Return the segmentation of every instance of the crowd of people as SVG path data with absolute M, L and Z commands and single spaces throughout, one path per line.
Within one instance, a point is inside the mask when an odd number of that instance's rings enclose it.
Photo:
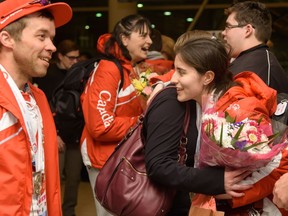
M 261 119 L 261 124 L 271 124 L 271 118 L 277 107 L 276 93 L 288 93 L 288 75 L 267 45 L 272 33 L 272 20 L 270 12 L 262 2 L 248 1 L 236 3 L 224 10 L 227 17 L 221 38 L 217 38 L 207 31 L 195 30 L 183 33 L 177 40 L 164 44 L 168 38 L 152 27 L 149 19 L 137 14 L 129 15 L 118 21 L 112 32 L 101 35 L 97 43 L 97 53 L 120 61 L 122 72 L 113 61 L 106 59 L 100 60 L 93 70 L 80 99 L 85 122 L 83 131 L 74 131 L 68 119 L 57 118 L 57 110 L 52 114 L 49 104 L 53 97 L 53 92 L 65 78 L 70 68 L 80 60 L 81 50 L 74 41 L 66 39 L 60 42 L 56 48 L 53 42 L 56 32 L 55 28 L 66 24 L 72 18 L 72 9 L 68 4 L 61 2 L 18 0 L 7 0 L 0 3 L 1 16 L 0 21 L 0 92 L 0 162 L 0 215 L 23 215 L 27 216 L 54 215 L 74 216 L 75 212 L 82 167 L 86 167 L 94 198 L 97 216 L 107 216 L 112 215 L 97 200 L 94 191 L 96 179 L 103 166 L 127 132 L 134 125 L 149 103 L 143 125 L 143 134 L 145 142 L 145 160 L 148 177 L 154 182 L 176 190 L 172 207 L 166 215 L 187 216 L 196 195 L 208 195 L 214 197 L 216 210 L 223 211 L 227 215 L 239 215 L 243 212 L 253 215 L 288 215 L 288 150 L 284 148 L 271 158 L 269 162 L 256 169 L 241 168 L 233 169 L 223 166 L 214 166 L 200 167 L 198 157 L 203 137 L 202 122 L 205 111 L 212 107 L 214 111 L 229 114 L 234 120 L 241 121 L 248 118 L 256 120 Z M 178 164 L 178 147 L 187 104 L 191 113 L 188 135 L 186 167 Z M 154 89 L 151 95 L 139 93 L 133 81 L 141 79 L 141 73 L 149 67 L 148 82 Z M 61 199 L 61 186 L 65 187 L 63 199 Z M 164 88 L 163 91 L 150 101 L 159 90 Z M 83 53 L 83 59 L 92 58 Z M 165 89 L 166 85 L 175 87 Z

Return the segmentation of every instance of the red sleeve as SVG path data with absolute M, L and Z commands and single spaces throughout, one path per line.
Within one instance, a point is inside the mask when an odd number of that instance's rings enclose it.
M 165 74 L 163 75 L 156 76 L 151 78 L 150 81 L 151 85 L 152 85 L 159 81 L 166 82 L 170 81 L 175 71 L 173 68 L 172 70 L 171 70 Z
M 250 183 L 254 183 L 253 187 L 252 188 L 245 191 L 245 196 L 240 198 L 233 198 L 232 201 L 232 207 L 234 208 L 245 205 L 249 204 L 262 199 L 272 194 L 273 188 L 275 183 L 280 177 L 282 174 L 287 173 L 288 167 L 288 150 L 284 149 L 282 152 L 275 157 L 273 159 L 268 165 L 254 172 L 251 177 L 247 178 L 244 182 Z

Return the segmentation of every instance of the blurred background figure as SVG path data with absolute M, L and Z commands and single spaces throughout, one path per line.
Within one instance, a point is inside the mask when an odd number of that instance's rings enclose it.
M 174 62 L 175 61 L 166 59 L 166 58 L 161 52 L 163 45 L 162 39 L 160 31 L 156 30 L 157 29 L 152 29 L 151 36 L 152 42 L 153 42 L 149 49 L 148 53 L 147 58 L 145 61 L 152 70 L 152 72 L 155 72 L 160 75 L 166 73 L 172 69 L 173 69 Z
M 174 61 L 175 55 L 174 50 L 175 40 L 170 37 L 162 34 L 161 36 L 162 38 L 162 48 L 161 52 L 164 57 L 168 60 L 170 60 Z
M 63 216 L 71 216 L 75 215 L 75 208 L 77 204 L 78 190 L 81 179 L 81 170 L 83 165 L 79 142 L 81 135 L 75 137 L 74 135 L 81 134 L 82 131 L 75 131 L 71 126 L 71 122 L 65 119 L 58 118 L 57 111 L 54 115 L 54 119 L 56 126 L 58 137 L 59 159 L 59 165 L 60 175 L 62 182 L 61 186 L 64 187 L 64 193 L 62 201 L 62 208 Z M 47 74 L 45 77 L 34 79 L 34 83 L 36 83 L 40 89 L 42 89 L 46 95 L 49 101 L 52 99 L 54 90 L 59 86 L 66 76 L 68 71 L 71 67 L 73 65 L 78 62 L 80 52 L 77 44 L 71 40 L 67 39 L 60 42 L 57 47 L 57 51 L 54 57 L 54 62 L 49 66 Z
M 57 50 L 55 54 L 53 55 L 53 59 L 48 69 L 48 71 L 45 77 L 35 78 L 33 80 L 34 84 L 37 84 L 38 87 L 44 91 L 49 102 L 51 99 L 51 97 L 54 90 L 63 80 L 65 76 L 68 69 L 74 64 L 78 62 L 78 60 L 80 53 L 79 49 L 75 42 L 71 40 L 67 39 L 60 42 L 57 46 Z
M 84 51 L 82 53 L 81 51 L 78 59 L 79 62 L 87 60 L 92 58 L 93 56 L 90 52 Z

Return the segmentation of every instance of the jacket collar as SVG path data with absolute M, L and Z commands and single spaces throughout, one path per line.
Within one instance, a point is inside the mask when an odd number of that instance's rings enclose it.
M 268 46 L 265 44 L 260 44 L 258 45 L 253 47 L 241 52 L 237 58 L 241 56 L 242 55 L 247 54 L 245 53 L 249 53 L 255 50 L 262 49 L 268 49 Z

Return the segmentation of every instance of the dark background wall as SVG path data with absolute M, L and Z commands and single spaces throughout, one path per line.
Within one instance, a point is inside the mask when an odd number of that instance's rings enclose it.
M 94 53 L 98 37 L 102 34 L 108 32 L 108 11 L 109 9 L 108 0 L 61 0 L 71 5 L 74 14 L 72 20 L 64 26 L 57 29 L 57 34 L 55 40 L 56 45 L 61 39 L 70 38 L 76 41 L 80 45 L 82 50 Z M 191 23 L 186 21 L 186 17 L 194 17 L 201 6 L 203 0 L 143 0 L 136 3 L 143 3 L 144 7 L 138 9 L 138 13 L 143 15 L 150 19 L 151 22 L 161 33 L 171 37 L 175 40 L 188 29 Z M 284 68 L 288 71 L 288 46 L 286 41 L 288 37 L 288 1 L 270 0 L 262 0 L 261 2 L 265 3 L 271 12 L 273 20 L 273 31 L 271 39 L 273 43 L 272 49 L 280 61 Z M 209 0 L 199 18 L 192 29 L 212 30 L 213 31 L 222 30 L 225 24 L 226 17 L 223 10 L 233 4 L 233 0 Z M 173 14 L 170 16 L 165 16 L 163 11 L 169 11 Z M 136 2 L 133 0 L 117 0 L 120 2 Z M 96 17 L 96 13 L 102 13 L 102 17 Z M 87 30 L 85 26 L 91 27 Z

